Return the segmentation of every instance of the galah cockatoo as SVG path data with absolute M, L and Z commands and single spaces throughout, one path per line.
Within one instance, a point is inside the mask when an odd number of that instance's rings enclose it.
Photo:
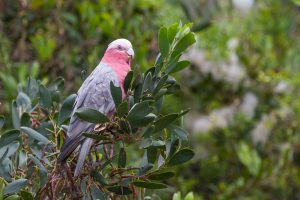
M 75 177 L 79 176 L 86 156 L 90 149 L 93 143 L 93 139 L 87 138 L 81 134 L 85 132 L 90 132 L 94 130 L 95 124 L 84 121 L 78 118 L 75 113 L 78 108 L 85 107 L 92 108 L 108 116 L 112 115 L 115 110 L 115 105 L 110 90 L 110 84 L 112 81 L 115 86 L 121 87 L 122 93 L 122 97 L 124 100 L 125 94 L 123 86 L 125 77 L 131 69 L 131 61 L 134 56 L 134 52 L 130 41 L 123 39 L 117 39 L 109 44 L 102 59 L 98 65 L 86 79 L 80 88 L 77 95 L 71 116 L 69 127 L 67 133 L 68 137 L 61 148 L 61 152 L 58 159 L 59 163 L 64 163 L 71 153 L 81 144 L 78 160 L 74 174 Z

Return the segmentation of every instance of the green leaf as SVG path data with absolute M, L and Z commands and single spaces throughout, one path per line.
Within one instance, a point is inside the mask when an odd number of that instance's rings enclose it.
M 168 73 L 175 73 L 180 71 L 184 69 L 190 65 L 190 62 L 185 60 L 179 62 L 173 67 L 167 68 L 165 72 Z
M 176 138 L 171 141 L 170 150 L 168 155 L 169 157 L 173 155 L 177 150 L 178 149 L 180 144 L 179 143 L 179 139 Z
M 63 77 L 59 77 L 57 78 L 52 82 L 51 83 L 49 86 L 49 90 L 53 91 L 62 90 L 64 89 L 64 79 Z
M 158 35 L 158 41 L 159 49 L 163 57 L 164 57 L 168 54 L 169 48 L 168 35 L 168 31 L 166 27 L 161 27 L 163 28 L 160 28 Z
M 173 196 L 172 200 L 181 200 L 181 192 L 176 192 L 178 193 L 174 193 Z
M 102 191 L 99 189 L 94 185 L 92 185 L 91 190 L 91 194 L 93 199 L 102 200 L 106 200 L 106 198 Z
M 187 141 L 188 140 L 187 136 L 187 132 L 182 128 L 178 126 L 172 125 L 171 125 L 166 128 L 172 133 L 176 135 L 179 139 Z
M 142 92 L 149 91 L 151 91 L 153 86 L 152 80 L 152 76 L 150 72 L 149 72 L 146 77 L 143 83 Z
M 175 94 L 179 92 L 180 92 L 180 85 L 179 84 L 175 84 L 170 87 L 168 89 L 166 94 Z
M 1 134 L 0 143 L 0 149 L 5 146 L 19 139 L 20 131 L 16 129 L 11 130 L 7 131 L 2 135 Z
M 2 200 L 4 197 L 5 181 L 1 176 L 0 179 L 0 199 Z
M 185 148 L 183 149 L 182 149 L 175 153 L 170 159 L 168 163 L 168 165 L 173 166 L 181 164 L 186 162 L 190 160 L 194 157 L 195 154 L 194 153 L 191 149 Z
M 122 100 L 122 91 L 120 87 L 116 87 L 113 83 L 114 82 L 110 82 L 110 88 L 111 94 L 113 98 L 114 104 L 115 102 L 115 106 L 116 108 L 121 104 Z
M 5 120 L 4 116 L 1 115 L 0 118 L 0 129 L 4 126 L 5 122 Z
M 40 102 L 41 106 L 45 107 L 46 108 L 50 108 L 52 104 L 52 97 L 49 89 L 45 87 L 45 86 L 41 84 L 39 88 L 40 96 Z
M 300 0 L 292 0 L 295 5 L 300 6 Z
M 30 126 L 30 120 L 31 118 L 29 114 L 30 113 L 24 112 L 21 117 L 21 122 L 20 120 L 21 126 Z
M 168 80 L 168 75 L 163 75 L 165 76 L 161 77 L 155 88 L 153 92 L 154 95 L 159 92 L 162 87 L 163 87 L 166 82 L 167 78 Z
M 117 108 L 117 113 L 119 117 L 124 117 L 128 111 L 128 102 L 126 101 L 122 102 Z
M 133 71 L 130 71 L 126 76 L 124 80 L 124 91 L 126 94 L 128 90 L 131 86 L 131 84 L 133 77 Z
M 47 138 L 38 132 L 28 127 L 20 127 L 20 130 L 27 134 L 27 135 L 33 139 L 37 140 L 42 143 L 47 144 L 51 143 L 50 142 Z
M 189 192 L 184 199 L 185 200 L 195 200 L 193 192 Z
M 130 123 L 132 125 L 136 126 L 139 121 L 141 121 L 141 118 L 143 118 L 150 114 L 152 112 L 152 108 L 149 106 L 149 102 L 147 101 L 143 101 L 145 102 L 138 103 L 134 105 L 131 109 L 128 114 L 127 119 Z M 150 116 L 148 117 L 150 118 L 154 117 L 152 116 L 154 115 Z
M 20 200 L 20 196 L 16 194 L 9 196 L 4 199 L 5 200 Z
M 23 200 L 33 200 L 34 199 L 31 193 L 30 193 L 26 191 L 22 190 L 20 193 L 21 196 Z
M 147 147 L 147 157 L 148 163 L 154 164 L 157 158 L 157 148 L 153 147 L 149 147 L 148 149 Z
M 175 47 L 173 54 L 172 52 L 172 57 L 176 57 L 177 56 L 187 49 L 190 46 L 196 42 L 194 34 L 191 32 L 190 32 L 182 38 L 177 44 Z
M 142 138 L 146 138 L 150 137 L 150 135 L 154 133 L 154 129 L 155 129 L 154 125 L 150 125 L 152 126 L 147 127 L 144 131 L 142 135 Z
M 154 165 L 150 163 L 149 163 L 144 166 L 142 166 L 138 172 L 139 177 L 140 176 L 143 175 L 153 168 Z
M 126 150 L 125 152 L 124 148 L 121 148 L 119 152 L 118 165 L 119 168 L 125 168 L 126 164 Z
M 123 119 L 120 119 L 119 122 L 120 127 L 122 132 L 127 134 L 131 134 L 132 133 L 130 124 L 129 123 L 129 122 Z
M 176 24 L 178 23 L 174 24 L 169 27 L 168 28 L 168 32 L 167 30 L 168 34 L 168 38 L 169 44 L 172 44 L 173 40 L 174 40 L 176 35 L 178 31 L 178 24 Z
M 165 180 L 169 179 L 175 175 L 175 173 L 173 172 L 159 172 L 161 173 L 157 172 L 159 173 L 154 173 L 149 176 L 148 178 L 151 180 Z
M 75 94 L 73 94 L 69 96 L 63 101 L 59 114 L 58 119 L 58 124 L 61 125 L 69 118 L 73 110 L 73 108 L 77 95 Z
M 90 108 L 84 107 L 76 110 L 76 115 L 81 119 L 88 122 L 97 124 L 98 123 L 104 123 L 109 122 L 109 120 L 105 115 L 98 111 Z
M 104 176 L 100 173 L 97 171 L 93 170 L 91 173 L 91 176 L 95 178 L 97 182 L 98 181 L 101 185 L 107 185 L 108 183 L 108 182 Z
M 16 99 L 16 104 L 18 108 L 19 112 L 19 115 L 25 112 L 30 112 L 31 108 L 32 108 L 31 105 L 31 101 L 29 97 L 24 93 L 23 92 L 19 92 L 19 93 Z
M 161 130 L 166 127 L 177 119 L 178 115 L 179 114 L 170 114 L 165 116 L 164 116 L 160 118 L 156 121 L 154 122 L 155 130 L 153 131 L 157 132 Z
M 242 164 L 246 166 L 249 172 L 254 176 L 256 176 L 259 172 L 261 168 L 262 162 L 262 161 L 257 152 L 255 149 L 251 148 L 251 146 L 243 142 L 240 142 L 236 151 L 239 159 Z
M 17 129 L 20 127 L 20 119 L 19 114 L 17 109 L 17 105 L 16 101 L 13 101 L 12 104 L 12 120 L 13 126 L 16 130 Z
M 150 189 L 163 189 L 169 187 L 166 185 L 161 183 L 144 181 L 140 180 L 136 180 L 138 181 L 134 181 L 133 184 L 138 187 Z
M 128 195 L 132 193 L 131 189 L 129 187 L 121 186 L 114 186 L 106 188 L 111 192 L 112 192 L 118 195 Z
M 26 93 L 30 98 L 31 99 L 35 99 L 39 90 L 37 81 L 33 79 L 30 77 L 28 77 L 27 82 Z
M 180 114 L 179 112 L 178 118 L 182 117 L 183 116 L 188 113 L 191 109 L 189 108 L 185 110 L 183 110 Z
M 26 179 L 20 179 L 13 181 L 6 186 L 4 192 L 4 194 L 8 195 L 6 194 L 16 193 L 20 191 L 20 189 L 21 189 L 27 186 L 28 182 L 28 180 Z
M 128 119 L 129 123 L 130 121 L 131 126 L 136 127 L 145 126 L 153 121 L 154 121 L 154 120 L 156 117 L 157 116 L 152 113 L 151 113 L 147 115 L 139 118 L 132 119 Z
M 93 133 L 83 133 L 82 135 L 86 137 L 91 138 L 97 141 L 105 140 L 109 140 L 111 139 L 106 136 Z
M 45 167 L 39 159 L 32 155 L 29 155 L 29 156 L 33 162 L 37 165 L 40 170 L 46 173 L 47 173 L 47 169 Z

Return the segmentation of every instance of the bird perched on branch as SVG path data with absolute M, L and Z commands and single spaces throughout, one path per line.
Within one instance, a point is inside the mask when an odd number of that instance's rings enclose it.
M 93 131 L 95 124 L 83 121 L 76 116 L 75 111 L 82 107 L 86 107 L 94 109 L 108 116 L 112 115 L 115 110 L 115 105 L 110 90 L 110 81 L 116 86 L 121 87 L 122 93 L 122 98 L 124 98 L 125 94 L 123 86 L 125 77 L 131 69 L 131 63 L 134 53 L 131 42 L 125 39 L 117 39 L 109 44 L 102 59 L 98 65 L 90 75 L 85 80 L 78 92 L 73 109 L 67 134 L 68 136 L 64 144 L 62 145 L 60 154 L 58 158 L 58 163 L 65 163 L 70 154 L 80 145 L 80 151 L 74 175 L 75 177 L 79 176 L 86 156 L 90 149 L 93 143 L 93 139 L 87 138 L 82 135 L 82 133 Z

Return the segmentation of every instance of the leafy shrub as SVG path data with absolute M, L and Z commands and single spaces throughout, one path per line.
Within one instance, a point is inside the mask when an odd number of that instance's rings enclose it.
M 187 111 L 162 115 L 160 110 L 164 96 L 176 93 L 181 88 L 171 74 L 180 71 L 190 64 L 186 61 L 178 61 L 183 51 L 195 42 L 194 34 L 190 30 L 190 25 L 174 25 L 168 27 L 161 27 L 158 37 L 160 53 L 157 57 L 154 67 L 149 68 L 145 73 L 134 76 L 134 72 L 130 72 L 125 79 L 124 87 L 128 95 L 125 101 L 121 101 L 121 89 L 111 84 L 111 92 L 116 108 L 116 112 L 112 118 L 108 118 L 98 111 L 87 108 L 81 108 L 76 111 L 77 116 L 83 120 L 97 124 L 95 130 L 91 133 L 84 133 L 85 137 L 94 139 L 96 144 L 89 155 L 89 160 L 82 171 L 82 175 L 77 179 L 73 179 L 72 174 L 76 160 L 76 156 L 71 157 L 67 165 L 57 166 L 57 157 L 65 136 L 65 124 L 70 116 L 76 95 L 70 95 L 61 103 L 61 93 L 64 81 L 60 77 L 47 87 L 35 79 L 28 78 L 26 87 L 20 91 L 16 99 L 12 103 L 12 121 L 14 129 L 8 130 L 1 135 L 0 142 L 1 163 L 0 172 L 2 177 L 0 184 L 0 195 L 8 198 L 48 198 L 52 199 L 63 198 L 76 198 L 80 197 L 97 199 L 116 198 L 120 195 L 133 195 L 134 199 L 140 195 L 143 200 L 145 193 L 145 189 L 167 189 L 166 180 L 174 176 L 173 166 L 181 165 L 193 158 L 194 153 L 191 149 L 184 147 L 182 142 L 187 140 L 187 132 L 177 124 Z M 133 156 L 127 153 L 129 148 L 133 148 L 137 152 Z

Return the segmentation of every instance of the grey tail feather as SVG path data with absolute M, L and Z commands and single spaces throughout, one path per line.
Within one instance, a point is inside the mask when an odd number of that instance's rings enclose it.
M 82 141 L 80 137 L 75 137 L 77 138 L 68 138 L 62 146 L 60 152 L 61 150 L 61 152 L 58 158 L 58 162 L 62 164 L 65 163 L 66 160 L 70 155 L 77 147 L 78 146 L 79 146 Z
M 79 155 L 77 162 L 76 167 L 74 174 L 75 177 L 78 177 L 80 175 L 81 169 L 83 166 L 85 159 L 85 158 L 91 147 L 93 143 L 93 140 L 89 138 L 85 140 L 81 146 L 81 147 Z

